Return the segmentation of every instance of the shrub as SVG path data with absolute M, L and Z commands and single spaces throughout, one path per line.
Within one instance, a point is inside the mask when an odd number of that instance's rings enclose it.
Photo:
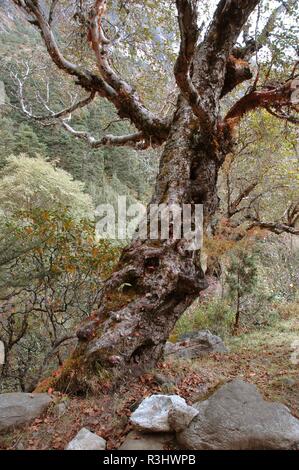
M 184 334 L 195 331 L 208 329 L 213 333 L 225 338 L 231 331 L 234 319 L 234 312 L 229 303 L 220 299 L 215 299 L 213 300 L 204 302 L 201 304 L 196 303 L 183 315 L 176 325 L 176 326 L 171 337 L 172 340 L 175 340 Z

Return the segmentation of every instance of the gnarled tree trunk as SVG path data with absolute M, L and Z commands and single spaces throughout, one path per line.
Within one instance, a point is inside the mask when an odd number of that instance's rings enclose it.
M 218 171 L 233 143 L 232 130 L 244 114 L 259 107 L 270 109 L 274 106 L 276 114 L 284 106 L 287 111 L 278 116 L 285 118 L 290 109 L 297 110 L 291 97 L 298 83 L 294 80 L 288 80 L 284 84 L 257 89 L 256 85 L 234 104 L 224 117 L 221 113 L 221 99 L 238 85 L 252 77 L 247 59 L 260 47 L 260 42 L 251 39 L 241 47 L 236 47 L 237 40 L 249 16 L 261 0 L 219 0 L 216 10 L 203 40 L 199 38 L 198 0 L 176 0 L 181 41 L 174 72 L 180 95 L 173 118 L 165 119 L 146 109 L 134 89 L 116 73 L 109 56 L 109 44 L 102 23 L 107 4 L 106 0 L 94 0 L 83 23 L 88 26 L 88 41 L 94 53 L 97 71 L 90 70 L 65 58 L 58 46 L 52 26 L 54 9 L 58 2 L 52 2 L 52 7 L 47 12 L 44 2 L 25 0 L 12 0 L 29 18 L 30 22 L 39 29 L 49 55 L 58 68 L 74 79 L 90 95 L 58 113 L 51 112 L 50 118 L 60 119 L 64 128 L 78 138 L 83 139 L 95 149 L 103 145 L 128 145 L 137 148 L 146 148 L 151 144 L 164 146 L 152 204 L 203 204 L 205 226 L 217 209 L 218 201 L 216 187 Z M 161 356 L 165 342 L 179 317 L 206 286 L 200 263 L 200 251 L 188 251 L 185 239 L 177 240 L 173 237 L 168 240 L 143 240 L 135 238 L 123 252 L 114 274 L 105 282 L 98 310 L 78 330 L 78 347 L 55 378 L 54 388 L 78 392 L 98 386 L 97 377 L 116 376 L 135 368 L 147 368 L 153 366 Z M 138 131 L 122 136 L 107 135 L 96 141 L 88 132 L 76 131 L 65 117 L 88 104 L 97 96 L 104 98 L 114 105 L 119 117 L 129 119 Z M 35 116 L 26 106 L 21 79 L 16 75 L 21 106 L 26 116 L 39 120 L 50 117 Z M 274 20 L 270 19 L 261 35 L 267 36 Z M 49 380 L 38 388 L 49 386 Z M 286 6 L 280 6 L 274 15 Z
M 73 356 L 74 362 L 64 370 L 55 385 L 56 388 L 78 391 L 88 385 L 86 378 L 89 374 L 94 381 L 94 371 L 108 370 L 115 371 L 117 376 L 122 372 L 145 370 L 155 365 L 163 352 L 164 345 L 177 321 L 186 309 L 207 285 L 200 263 L 200 250 L 195 252 L 186 249 L 186 239 L 174 240 L 170 236 L 170 240 L 141 240 L 136 238 L 123 250 L 116 272 L 105 282 L 98 310 L 92 317 L 82 324 L 78 331 L 79 344 Z M 193 130 L 192 122 L 194 118 L 191 108 L 183 97 L 179 97 L 177 109 L 161 159 L 154 195 L 151 203 L 160 204 L 178 204 L 181 208 L 183 204 L 203 204 L 205 225 L 217 209 L 218 199 L 216 192 L 217 175 L 223 154 L 211 146 L 205 135 Z M 78 370 L 74 374 L 74 366 Z

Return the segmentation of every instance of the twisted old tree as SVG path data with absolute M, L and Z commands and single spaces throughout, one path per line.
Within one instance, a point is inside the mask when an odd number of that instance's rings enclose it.
M 44 2 L 37 0 L 12 0 L 26 14 L 28 19 L 39 31 L 52 61 L 90 95 L 52 117 L 61 119 L 62 125 L 75 136 L 85 140 L 94 148 L 102 145 L 131 146 L 144 149 L 151 145 L 163 147 L 152 203 L 204 204 L 204 225 L 208 225 L 218 206 L 216 187 L 218 171 L 234 144 L 234 128 L 245 114 L 258 108 L 266 108 L 286 119 L 296 119 L 289 114 L 292 110 L 291 98 L 296 82 L 293 77 L 284 83 L 256 88 L 255 83 L 242 98 L 237 101 L 224 116 L 221 112 L 221 100 L 241 83 L 252 78 L 249 61 L 258 46 L 254 40 L 245 41 L 242 47 L 236 47 L 237 40 L 249 17 L 260 2 L 256 0 L 220 0 L 205 34 L 200 41 L 198 10 L 200 2 L 193 0 L 176 0 L 181 43 L 173 74 L 180 92 L 172 118 L 162 118 L 147 109 L 134 89 L 118 75 L 112 64 L 109 49 L 109 41 L 103 26 L 103 16 L 110 3 L 103 0 L 91 2 L 87 17 L 88 39 L 93 51 L 97 69 L 89 70 L 68 60 L 59 48 L 54 32 L 54 11 L 58 2 L 53 0 L 47 10 Z M 126 372 L 135 367 L 152 367 L 161 356 L 165 342 L 179 317 L 206 286 L 200 260 L 200 250 L 196 253 L 186 250 L 184 240 L 141 240 L 137 237 L 124 249 L 114 274 L 105 282 L 97 311 L 78 328 L 78 345 L 67 365 L 55 377 L 55 387 L 81 392 L 89 386 L 95 374 L 103 369 Z M 136 128 L 136 132 L 122 136 L 107 135 L 97 142 L 89 133 L 76 131 L 65 118 L 69 113 L 90 103 L 97 96 L 108 99 L 115 107 L 120 118 L 129 119 Z M 20 93 L 21 102 L 24 112 L 30 114 Z M 42 117 L 30 115 L 38 120 Z M 118 289 L 125 284 L 126 289 Z M 272 26 L 270 20 L 266 27 Z

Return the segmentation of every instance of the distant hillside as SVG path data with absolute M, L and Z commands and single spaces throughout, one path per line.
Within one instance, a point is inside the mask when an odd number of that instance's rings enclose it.
M 19 105 L 15 85 L 11 77 L 11 71 L 22 73 L 24 60 L 30 60 L 33 65 L 43 62 L 51 67 L 50 85 L 51 89 L 51 104 L 58 110 L 64 107 L 65 92 L 63 97 L 60 90 L 66 90 L 70 83 L 50 62 L 46 53 L 38 32 L 26 22 L 24 17 L 9 0 L 0 0 L 0 79 L 4 84 L 9 103 L 14 106 L 1 107 L 0 122 L 0 168 L 7 156 L 23 152 L 32 155 L 42 153 L 51 161 L 85 183 L 87 191 L 92 195 L 95 203 L 106 202 L 115 203 L 118 194 L 126 194 L 131 202 L 149 199 L 157 165 L 156 153 L 151 151 L 152 157 L 148 165 L 148 153 L 139 153 L 127 148 L 104 148 L 92 150 L 83 142 L 75 139 L 59 127 L 44 127 L 36 122 L 27 119 L 18 109 Z M 117 116 L 111 105 L 105 100 L 98 100 L 85 110 L 74 114 L 73 118 L 76 128 L 89 131 L 96 137 L 101 137 L 101 128 L 105 128 L 112 121 L 116 120 Z M 36 99 L 36 89 L 45 90 L 45 75 L 37 69 L 26 84 L 25 93 L 27 99 L 40 114 L 45 112 L 44 108 L 39 108 Z M 109 132 L 117 134 L 126 133 L 131 130 L 127 122 L 121 123 L 109 125 Z
M 0 33 L 9 33 L 13 31 L 19 32 L 22 28 L 24 32 L 28 30 L 28 25 L 25 21 L 24 22 L 25 18 L 21 11 L 15 7 L 12 1 L 6 0 L 0 0 Z

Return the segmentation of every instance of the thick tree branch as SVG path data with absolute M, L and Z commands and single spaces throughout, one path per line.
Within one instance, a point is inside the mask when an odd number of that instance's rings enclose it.
M 244 25 L 250 15 L 259 2 L 259 0 L 220 0 L 210 26 L 202 43 L 197 46 L 195 56 L 193 61 L 194 65 L 193 82 L 199 94 L 203 97 L 202 102 L 205 112 L 209 114 L 209 119 L 214 127 L 217 123 L 217 118 L 219 114 L 219 98 L 232 89 L 232 87 L 225 84 L 225 80 L 229 58 L 232 54 L 233 48 Z M 245 76 L 249 76 L 250 72 L 247 70 Z M 240 80 L 234 81 L 236 83 L 240 83 Z
M 282 14 L 295 4 L 295 0 L 289 0 L 283 3 L 273 10 L 260 34 L 255 39 L 244 35 L 245 45 L 241 47 L 239 46 L 233 48 L 232 53 L 228 58 L 226 75 L 223 89 L 221 94 L 221 98 L 233 90 L 238 85 L 243 82 L 252 78 L 252 75 L 248 61 L 252 58 L 252 56 L 264 46 L 271 35 L 277 24 L 277 20 L 280 16 Z M 291 118 L 289 122 L 293 122 Z
M 178 13 L 178 19 L 181 38 L 180 49 L 174 69 L 175 77 L 178 86 L 192 108 L 194 113 L 199 119 L 202 128 L 209 127 L 209 116 L 202 107 L 200 96 L 192 81 L 192 63 L 196 45 L 199 37 L 198 18 L 197 8 L 198 0 L 176 0 L 176 4 Z
M 213 46 L 213 53 L 214 55 L 225 52 L 227 56 L 231 53 L 243 27 L 249 16 L 255 8 L 260 2 L 260 0 L 220 0 L 216 10 L 211 24 L 204 41 L 204 46 Z M 215 57 L 214 60 L 218 61 L 220 59 Z M 209 51 L 207 51 L 207 55 L 209 56 Z
M 265 87 L 264 89 L 257 91 L 252 91 L 243 97 L 230 109 L 225 118 L 225 122 L 233 121 L 238 122 L 245 114 L 258 108 L 263 108 L 268 109 L 272 106 L 277 108 L 290 107 L 294 107 L 292 100 L 293 94 L 296 90 L 298 85 L 298 79 L 288 81 L 282 85 L 271 89 Z
M 194 54 L 196 49 L 199 35 L 198 24 L 197 0 L 176 0 L 181 38 L 180 51 L 175 66 L 175 78 L 180 89 L 192 108 L 195 115 L 199 118 L 201 127 L 206 130 L 210 130 L 211 126 L 211 117 L 209 113 L 209 107 L 205 108 L 204 102 L 201 97 L 205 91 L 209 90 L 209 79 L 211 75 L 212 67 L 215 73 L 215 64 L 213 64 L 210 70 L 206 70 L 206 75 L 204 79 L 206 86 L 199 87 L 194 84 L 192 79 Z M 252 74 L 248 63 L 239 56 L 235 57 L 233 54 L 228 53 L 222 61 L 226 62 L 224 69 L 224 80 L 222 88 L 220 92 L 220 99 L 231 91 L 239 84 L 252 78 Z M 214 40 L 215 36 L 223 32 L 219 30 L 224 27 L 225 7 L 221 8 L 220 3 L 210 29 L 204 41 L 199 47 L 201 58 L 200 63 L 207 66 L 209 60 L 217 57 L 219 53 Z M 231 50 L 233 45 L 239 34 L 240 30 L 240 22 L 236 21 L 234 34 L 226 28 L 227 52 Z M 241 20 L 243 16 L 241 27 L 245 20 L 258 2 L 256 1 L 243 6 Z M 230 13 L 236 15 L 236 12 L 240 7 L 237 2 L 231 2 Z M 221 52 L 225 44 L 220 43 Z M 220 60 L 218 65 L 223 66 Z M 207 52 L 212 56 L 207 57 Z
M 243 38 L 246 45 L 239 47 L 235 47 L 232 52 L 235 57 L 247 61 L 266 44 L 270 37 L 277 24 L 277 19 L 279 19 L 281 15 L 288 11 L 291 7 L 295 5 L 297 0 L 288 0 L 280 2 L 282 3 L 272 11 L 265 25 L 260 33 L 254 38 L 249 36 L 248 32 L 250 25 L 245 25 L 243 32 Z
M 281 221 L 273 222 L 265 222 L 260 220 L 259 217 L 250 219 L 253 220 L 252 224 L 248 226 L 247 231 L 257 227 L 264 229 L 276 234 L 287 233 L 294 235 L 299 235 L 299 229 L 298 225 L 299 215 L 299 203 L 297 202 L 290 205 L 285 212 L 283 217 Z
M 113 103 L 116 108 L 118 113 L 121 118 L 129 118 L 139 131 L 143 131 L 156 144 L 162 144 L 167 137 L 169 132 L 169 123 L 157 116 L 146 108 L 140 101 L 139 97 L 127 83 L 119 79 L 114 72 L 109 77 L 110 68 L 106 74 L 102 65 L 101 70 L 104 76 L 99 76 L 73 63 L 66 59 L 59 48 L 49 22 L 49 16 L 44 11 L 39 0 L 13 0 L 13 2 L 31 18 L 30 22 L 36 26 L 39 30 L 43 39 L 48 52 L 52 60 L 58 68 L 70 75 L 76 77 L 78 84 L 88 91 L 97 93 L 101 96 L 106 98 Z M 97 12 L 103 2 L 97 0 L 91 12 L 91 23 L 90 28 L 93 39 L 93 49 L 99 48 L 99 42 L 96 46 L 96 41 L 103 42 L 103 36 L 101 25 L 95 23 L 100 18 Z M 104 58 L 102 64 L 108 65 Z

